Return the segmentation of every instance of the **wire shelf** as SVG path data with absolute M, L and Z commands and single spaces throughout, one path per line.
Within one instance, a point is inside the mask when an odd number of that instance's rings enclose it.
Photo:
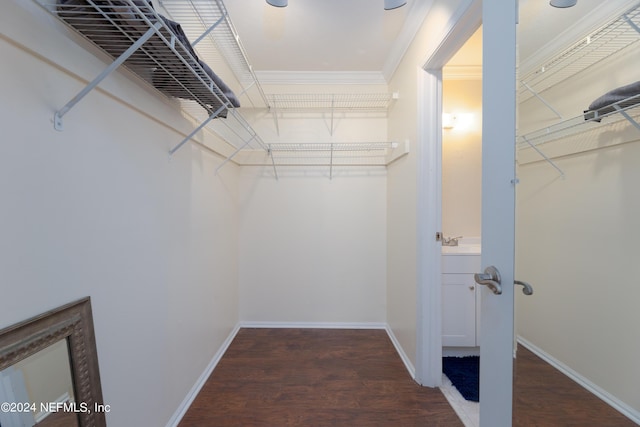
M 249 61 L 245 49 L 222 0 L 159 0 L 158 3 L 167 16 L 180 23 L 199 55 L 212 64 L 216 64 L 221 60 L 225 61 L 243 87 L 243 92 L 247 91 L 251 86 L 256 88 L 264 104 L 268 105 L 267 99 Z
M 329 178 L 333 177 L 334 167 L 361 166 L 373 167 L 378 166 L 386 166 L 391 162 L 408 152 L 408 146 L 398 150 L 399 144 L 392 142 L 362 142 L 352 143 L 342 142 L 338 143 L 329 142 L 327 143 L 277 143 L 269 144 L 270 164 L 273 168 L 274 174 L 278 178 L 277 168 L 281 167 L 302 166 L 321 166 L 329 168 Z
M 619 17 L 601 27 L 528 73 L 522 76 L 520 80 L 522 84 L 519 89 L 520 100 L 524 101 L 562 82 L 583 70 L 619 52 L 636 44 L 640 39 L 640 4 L 637 4 Z
M 298 112 L 323 110 L 324 111 L 363 111 L 386 112 L 395 98 L 395 95 L 390 93 L 342 93 L 338 94 L 268 94 L 267 97 L 270 107 L 278 111 L 294 111 Z
M 112 57 L 114 61 L 93 81 L 56 113 L 54 121 L 57 129 L 61 130 L 63 116 L 115 69 L 123 65 L 160 92 L 171 98 L 180 98 L 184 112 L 192 117 L 205 116 L 203 123 L 180 143 L 169 152 L 172 154 L 206 125 L 228 143 L 236 148 L 250 146 L 266 149 L 264 143 L 237 110 L 239 103 L 235 95 L 228 87 L 195 52 L 188 37 L 184 38 L 175 23 L 152 8 L 143 0 L 114 0 L 107 2 L 95 0 L 33 0 L 38 4 Z M 182 3 L 193 5 L 206 3 L 198 0 L 190 0 Z M 195 13 L 187 25 L 194 20 Z
M 544 144 L 555 141 L 562 140 L 590 131 L 596 127 L 620 122 L 622 124 L 628 123 L 640 129 L 640 125 L 636 122 L 640 116 L 640 94 L 612 104 L 599 110 L 584 113 L 583 115 L 572 118 L 518 137 L 518 148 L 520 149 Z M 598 112 L 604 110 L 609 111 L 605 113 Z

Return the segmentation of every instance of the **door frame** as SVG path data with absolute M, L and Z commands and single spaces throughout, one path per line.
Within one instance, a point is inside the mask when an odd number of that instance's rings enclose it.
M 441 193 L 442 113 L 442 70 L 444 66 L 482 24 L 482 0 L 466 0 L 451 17 L 444 29 L 439 44 L 429 51 L 418 70 L 418 172 L 417 233 L 418 279 L 416 381 L 424 386 L 437 387 L 441 385 L 442 379 L 442 301 L 441 278 L 441 244 L 435 240 L 436 232 L 441 231 L 441 223 L 442 197 Z
M 440 184 L 442 132 L 441 126 L 442 104 L 442 67 L 484 21 L 483 38 L 483 125 L 482 226 L 483 230 L 482 265 L 495 265 L 502 269 L 503 295 L 495 296 L 487 289 L 481 290 L 481 359 L 486 360 L 480 366 L 482 407 L 480 413 L 480 426 L 511 426 L 512 419 L 513 295 L 514 241 L 514 206 L 504 206 L 503 203 L 514 204 L 515 166 L 515 29 L 517 14 L 517 0 L 511 3 L 500 0 L 468 0 L 451 18 L 440 42 L 430 53 L 419 73 L 419 98 L 418 197 L 418 276 L 417 357 L 416 380 L 425 385 L 436 386 L 441 383 L 442 344 L 441 317 L 440 243 L 434 238 L 441 224 L 441 191 Z M 498 88 L 496 98 L 490 102 L 486 94 Z M 513 88 L 504 85 L 512 76 Z M 481 380 L 491 375 L 492 382 Z

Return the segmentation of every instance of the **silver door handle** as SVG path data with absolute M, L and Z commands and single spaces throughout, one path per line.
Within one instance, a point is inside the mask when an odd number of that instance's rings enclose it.
M 487 286 L 494 294 L 498 295 L 502 294 L 501 279 L 500 274 L 496 267 L 492 266 L 488 266 L 484 271 L 484 273 L 478 273 L 474 274 L 474 279 L 476 283 Z
M 523 288 L 522 290 L 525 295 L 531 295 L 533 294 L 533 290 L 532 286 L 528 283 L 523 281 L 515 280 L 514 279 L 514 284 L 523 286 Z

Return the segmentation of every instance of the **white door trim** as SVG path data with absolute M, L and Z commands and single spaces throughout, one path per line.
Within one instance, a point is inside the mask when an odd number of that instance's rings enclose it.
M 434 237 L 441 227 L 441 146 L 442 134 L 441 130 L 442 106 L 442 68 L 428 71 L 420 69 L 418 86 L 419 100 L 419 138 L 422 139 L 417 151 L 418 161 L 418 181 L 417 262 L 418 266 L 417 277 L 418 283 L 417 310 L 416 381 L 423 386 L 437 387 L 441 385 L 442 374 L 442 294 L 440 278 L 441 274 L 441 247 Z
M 441 230 L 441 166 L 442 132 L 441 124 L 442 112 L 442 68 L 446 63 L 481 25 L 482 15 L 482 0 L 467 0 L 452 16 L 442 32 L 439 43 L 426 53 L 423 65 L 418 71 L 418 144 L 417 155 L 418 161 L 417 242 L 418 269 L 417 274 L 417 336 L 416 381 L 425 386 L 436 387 L 441 384 L 442 374 L 442 345 L 441 248 L 440 243 L 435 241 L 435 233 Z

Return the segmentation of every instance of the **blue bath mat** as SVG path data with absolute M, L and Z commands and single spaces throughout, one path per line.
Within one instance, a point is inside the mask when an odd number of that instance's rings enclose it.
M 468 356 L 466 357 L 443 357 L 443 372 L 465 399 L 470 401 L 479 402 L 479 356 Z

